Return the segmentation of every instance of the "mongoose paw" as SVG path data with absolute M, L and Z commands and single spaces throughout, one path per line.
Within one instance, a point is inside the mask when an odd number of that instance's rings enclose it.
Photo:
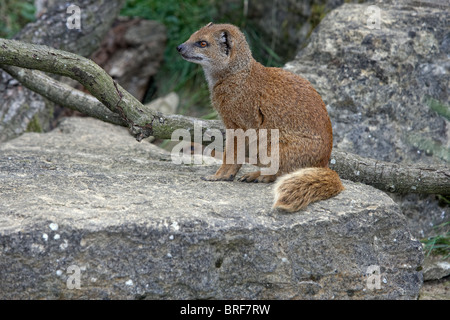
M 256 171 L 258 172 L 254 172 L 247 174 L 243 175 L 242 177 L 238 179 L 238 181 L 243 182 L 265 183 L 269 183 L 274 181 L 276 180 L 276 176 L 274 175 L 261 175 L 260 171 Z
M 257 180 L 259 180 L 256 182 L 263 183 L 270 183 L 276 180 L 276 175 L 260 175 Z
M 233 181 L 235 177 L 234 175 L 225 176 L 211 175 L 212 176 L 202 177 L 201 178 L 202 180 L 207 181 Z
M 241 177 L 238 180 L 238 181 L 243 182 L 257 182 L 256 180 L 260 175 L 260 171 L 256 171 L 258 172 L 254 172 L 246 174 L 245 174 Z

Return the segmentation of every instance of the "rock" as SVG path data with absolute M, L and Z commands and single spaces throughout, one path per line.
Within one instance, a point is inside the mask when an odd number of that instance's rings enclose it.
M 179 100 L 180 102 L 179 95 L 174 92 L 172 92 L 163 97 L 158 98 L 148 103 L 148 107 L 152 108 L 152 109 L 165 114 L 175 114 L 179 105 Z
M 0 69 L 0 101 L 2 102 L 0 105 L 0 143 L 18 136 L 26 131 L 42 132 L 50 129 L 50 113 L 47 109 L 52 104 L 46 102 L 41 96 L 34 92 L 25 88 L 16 80 L 7 73 Z
M 170 155 L 147 142 L 137 143 L 125 129 L 87 118 L 66 118 L 55 131 L 43 134 L 29 133 L 0 145 L 0 288 L 0 298 L 5 299 L 291 299 L 416 299 L 422 283 L 421 265 L 423 256 L 421 243 L 412 238 L 398 206 L 384 193 L 365 185 L 344 181 L 346 190 L 334 198 L 310 205 L 306 210 L 291 214 L 271 210 L 273 185 L 232 182 L 206 182 L 199 177 L 213 173 L 217 166 L 197 165 L 176 165 L 170 161 Z
M 322 96 L 327 106 L 333 125 L 334 143 L 337 148 L 371 158 L 405 164 L 447 166 L 450 160 L 450 119 L 448 115 L 450 79 L 450 34 L 448 30 L 448 1 L 421 1 L 398 0 L 392 1 L 377 1 L 366 4 L 345 4 L 329 13 L 312 34 L 308 44 L 286 68 L 307 78 Z M 411 218 L 408 222 L 414 235 L 423 238 L 436 225 L 449 220 L 450 210 L 449 206 L 439 207 L 433 196 L 406 195 L 401 197 L 395 196 L 405 215 Z M 379 16 L 379 28 L 371 23 Z
M 179 101 L 180 101 L 178 94 L 174 92 L 171 92 L 165 96 L 158 98 L 157 98 L 146 104 L 146 106 L 156 111 L 166 114 L 175 114 L 177 109 L 179 105 Z M 148 138 L 147 137 L 147 141 L 152 142 L 156 139 L 152 136 Z M 179 142 L 174 142 L 174 144 L 175 144 Z
M 104 39 L 99 49 L 92 55 L 92 60 L 100 66 L 120 84 L 125 89 L 139 100 L 143 102 L 150 83 L 156 74 L 163 59 L 164 52 L 166 45 L 166 29 L 163 24 L 153 21 L 137 18 L 118 17 L 113 26 Z
M 449 297 L 450 291 L 450 279 L 444 277 L 444 279 L 428 281 L 424 282 L 423 286 L 420 291 L 419 300 L 443 300 L 448 301 L 450 296 Z
M 450 263 L 447 261 L 434 258 L 434 259 L 431 257 L 427 257 L 424 261 L 423 267 L 423 271 L 424 281 L 435 280 L 441 279 L 450 275 Z

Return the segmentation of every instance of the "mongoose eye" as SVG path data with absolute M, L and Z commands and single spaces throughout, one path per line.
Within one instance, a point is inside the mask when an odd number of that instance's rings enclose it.
M 197 42 L 197 44 L 198 46 L 203 48 L 207 47 L 208 43 L 205 41 L 201 41 Z

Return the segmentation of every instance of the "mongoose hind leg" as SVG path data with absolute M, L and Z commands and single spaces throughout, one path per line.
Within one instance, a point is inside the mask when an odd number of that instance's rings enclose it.
M 246 182 L 265 183 L 269 183 L 275 181 L 277 177 L 277 175 L 261 175 L 261 173 L 260 171 L 256 171 L 251 173 L 245 174 L 240 178 L 239 177 L 238 181 L 242 182 Z

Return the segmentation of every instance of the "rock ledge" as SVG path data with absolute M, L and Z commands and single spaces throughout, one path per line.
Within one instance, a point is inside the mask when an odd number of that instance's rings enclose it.
M 64 120 L 56 130 L 45 134 L 29 133 L 0 146 L 0 299 L 328 299 L 416 299 L 423 280 L 420 267 L 423 257 L 421 244 L 412 238 L 397 205 L 384 193 L 370 187 L 345 181 L 346 190 L 335 198 L 314 204 L 303 211 L 293 214 L 284 214 L 270 209 L 272 202 L 272 185 L 232 182 L 211 183 L 199 179 L 217 169 L 212 166 L 182 166 L 173 164 L 166 153 L 146 142 L 137 143 L 124 129 L 87 118 L 70 118 Z M 370 278 L 379 284 L 381 289 L 372 289 Z M 374 275 L 370 266 L 376 266 Z

